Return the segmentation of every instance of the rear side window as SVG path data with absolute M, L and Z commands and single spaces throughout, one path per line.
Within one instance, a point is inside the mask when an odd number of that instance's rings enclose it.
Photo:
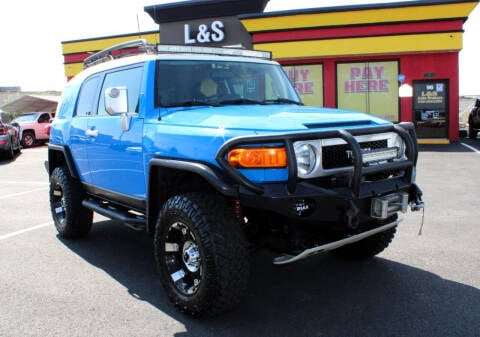
M 100 76 L 95 76 L 89 78 L 84 81 L 81 88 L 77 105 L 76 116 L 81 117 L 90 116 L 93 114 L 98 99 L 97 95 L 97 91 L 100 80 Z
M 138 105 L 140 93 L 142 76 L 143 72 L 143 67 L 139 67 L 124 69 L 109 73 L 106 74 L 105 79 L 103 83 L 99 100 L 98 111 L 98 115 L 106 115 L 105 103 L 104 96 L 106 89 L 112 87 L 126 87 L 128 94 L 128 112 L 138 112 Z

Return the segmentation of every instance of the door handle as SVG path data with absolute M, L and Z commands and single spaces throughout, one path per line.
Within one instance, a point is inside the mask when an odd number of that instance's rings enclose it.
M 98 129 L 88 129 L 85 131 L 85 135 L 91 137 L 96 137 L 94 138 L 98 137 L 99 132 Z

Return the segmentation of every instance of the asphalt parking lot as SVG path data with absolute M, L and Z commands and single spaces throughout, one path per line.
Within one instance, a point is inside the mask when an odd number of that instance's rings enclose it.
M 46 146 L 26 149 L 12 161 L 0 159 L 0 336 L 276 336 L 463 336 L 480 336 L 480 211 L 478 194 L 480 190 L 480 140 L 461 139 L 458 144 L 421 146 L 417 180 L 423 190 L 426 206 L 423 233 L 418 235 L 422 217 L 421 213 L 408 213 L 399 228 L 395 239 L 388 249 L 371 261 L 357 263 L 341 261 L 327 254 L 284 267 L 273 267 L 270 254 L 262 251 L 254 258 L 250 290 L 242 305 L 231 313 L 212 319 L 196 320 L 177 312 L 161 289 L 154 263 L 151 238 L 95 214 L 94 227 L 88 239 L 68 242 L 57 237 L 50 215 L 48 199 L 48 177 L 43 165 L 47 151 Z

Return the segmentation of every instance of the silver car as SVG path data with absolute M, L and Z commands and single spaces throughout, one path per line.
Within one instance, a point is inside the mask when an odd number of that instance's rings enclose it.
M 6 158 L 13 159 L 15 155 L 15 153 L 19 153 L 21 149 L 20 138 L 20 129 L 18 125 L 14 125 L 3 123 L 0 119 L 0 154 L 6 154 Z

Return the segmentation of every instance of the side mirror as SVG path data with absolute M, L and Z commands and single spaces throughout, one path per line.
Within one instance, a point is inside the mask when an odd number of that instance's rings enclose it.
M 128 113 L 128 95 L 126 87 L 110 87 L 105 90 L 105 109 L 107 113 L 111 115 L 121 113 Z

